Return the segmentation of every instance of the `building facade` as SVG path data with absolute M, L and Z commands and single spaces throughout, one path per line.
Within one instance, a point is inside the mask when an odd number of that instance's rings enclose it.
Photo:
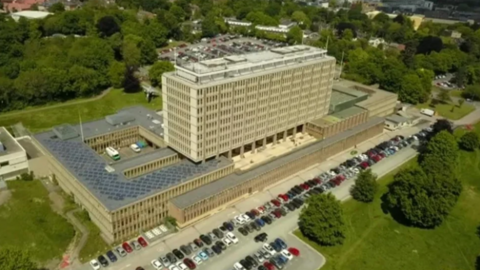
M 305 131 L 306 122 L 326 115 L 328 112 L 335 68 L 335 59 L 326 55 L 327 51 L 307 46 L 294 46 L 240 56 L 233 56 L 177 67 L 177 71 L 164 74 L 162 82 L 165 128 L 165 140 L 169 146 L 195 162 L 203 161 L 209 158 L 221 155 L 232 157 L 232 150 L 242 154 L 246 151 L 255 149 L 258 144 L 265 145 L 266 140 L 275 140 L 286 137 L 289 132 L 294 134 L 299 131 Z
M 6 180 L 15 179 L 15 177 L 23 173 L 28 173 L 29 171 L 27 154 L 25 150 L 11 135 L 4 127 L 0 127 L 0 180 Z

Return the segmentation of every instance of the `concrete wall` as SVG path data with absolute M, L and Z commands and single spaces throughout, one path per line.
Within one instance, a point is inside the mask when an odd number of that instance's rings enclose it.
M 0 156 L 0 178 L 7 180 L 15 179 L 16 176 L 22 173 L 28 172 L 28 163 L 27 156 L 25 151 L 16 152 Z

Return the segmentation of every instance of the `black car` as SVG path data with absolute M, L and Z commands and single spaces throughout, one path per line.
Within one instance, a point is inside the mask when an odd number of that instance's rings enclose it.
M 255 219 L 255 215 L 254 214 L 250 212 L 246 212 L 245 215 L 246 215 L 251 219 Z
M 224 233 L 220 230 L 218 229 L 214 229 L 212 232 L 214 235 L 221 239 L 222 238 L 224 237 Z
M 167 258 L 170 262 L 171 263 L 173 264 L 177 262 L 178 261 L 176 256 L 172 253 L 167 253 L 166 256 Z
M 223 225 L 228 231 L 233 231 L 234 229 L 233 225 L 232 224 L 228 222 L 224 222 Z
M 242 235 L 247 236 L 248 235 L 248 231 L 242 227 L 238 228 L 238 230 Z
M 226 250 L 227 248 L 227 247 L 223 242 L 219 241 L 218 240 L 215 244 L 216 246 L 223 250 Z
M 250 233 L 254 232 L 252 231 L 254 230 L 250 227 L 252 226 L 245 225 L 242 227 Z
M 222 253 L 222 249 L 219 247 L 215 245 L 214 244 L 211 248 L 217 255 Z
M 266 216 L 262 216 L 261 219 L 266 223 L 270 225 L 271 223 L 272 225 L 272 221 L 270 217 Z
M 102 255 L 101 255 L 97 258 L 99 262 L 103 267 L 107 267 L 109 264 L 107 259 Z
M 278 208 L 278 210 L 281 214 L 282 216 L 286 216 L 287 214 L 287 212 L 282 208 Z
M 219 229 L 223 232 L 227 231 L 227 228 L 226 227 L 222 225 L 222 226 L 219 227 Z
M 180 245 L 180 250 L 186 255 L 190 255 L 192 252 L 192 250 L 188 247 L 186 245 L 182 245 L 181 247 Z M 174 254 L 176 255 L 175 252 Z M 181 259 L 183 258 L 178 258 Z
M 245 260 L 240 260 L 239 262 L 246 270 L 250 270 L 252 269 L 252 265 L 248 262 Z
M 205 245 L 203 243 L 200 239 L 196 239 L 193 241 L 195 244 L 196 245 L 200 248 L 201 248 Z
M 257 231 L 259 231 L 261 229 L 259 225 L 255 222 L 251 222 L 250 225 L 250 227 Z
M 205 235 L 200 235 L 200 237 L 199 237 L 205 244 L 210 245 L 212 244 L 212 240 L 210 239 L 211 238 Z
M 267 240 L 268 236 L 266 233 L 261 233 L 254 237 L 255 242 L 263 242 Z
M 304 191 L 304 189 L 297 185 L 292 188 L 300 194 Z
M 113 252 L 113 251 L 110 250 L 106 252 L 106 254 L 109 259 L 112 263 L 117 261 L 117 257 L 116 256 Z
M 179 250 L 178 249 L 174 249 L 172 252 L 178 259 L 182 260 L 184 258 L 184 254 Z
M 289 203 L 285 204 L 285 208 L 286 207 L 290 210 L 288 211 L 292 211 L 296 209 L 290 201 Z
M 249 255 L 249 256 L 246 257 L 245 260 L 250 263 L 255 267 L 258 266 L 258 263 L 253 257 Z
M 268 270 L 264 265 L 260 265 L 257 269 L 258 270 Z

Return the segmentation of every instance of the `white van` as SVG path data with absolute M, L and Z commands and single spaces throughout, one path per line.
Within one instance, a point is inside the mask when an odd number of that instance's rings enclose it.
M 131 144 L 130 147 L 131 150 L 137 153 L 141 152 L 141 148 L 136 144 Z
M 114 160 L 120 160 L 120 156 L 117 150 L 116 150 L 112 147 L 107 147 L 106 150 L 107 155 L 113 159 Z

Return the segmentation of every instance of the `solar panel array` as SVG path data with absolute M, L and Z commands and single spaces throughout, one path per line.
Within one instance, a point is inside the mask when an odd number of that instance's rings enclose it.
M 134 199 L 147 195 L 153 191 L 158 191 L 170 187 L 195 176 L 203 174 L 216 168 L 218 163 L 213 161 L 197 165 L 188 161 L 182 161 L 182 162 L 142 176 L 135 179 L 126 180 L 122 174 L 117 172 L 113 173 L 108 173 L 105 168 L 106 162 L 91 149 L 84 144 L 78 141 L 44 140 L 43 142 L 52 153 L 58 159 L 88 188 L 95 191 L 94 193 L 101 195 L 99 199 L 106 204 L 110 201 L 122 201 L 128 199 Z

